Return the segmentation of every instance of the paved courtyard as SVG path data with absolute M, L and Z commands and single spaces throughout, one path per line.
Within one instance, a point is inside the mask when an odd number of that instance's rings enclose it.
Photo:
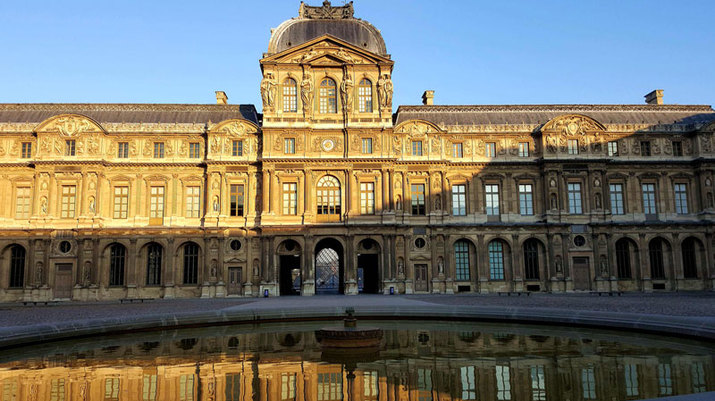
M 70 302 L 46 306 L 24 306 L 20 304 L 0 304 L 0 327 L 5 328 L 42 324 L 53 324 L 111 318 L 130 318 L 161 315 L 172 316 L 178 314 L 195 312 L 257 310 L 279 310 L 283 308 L 302 308 L 309 309 L 356 307 L 366 311 L 376 307 L 427 307 L 441 305 L 469 309 L 476 307 L 514 309 L 533 308 L 555 310 L 561 310 L 566 314 L 582 311 L 590 311 L 672 316 L 705 317 L 715 317 L 715 292 L 698 292 L 697 293 L 627 294 L 620 296 L 600 296 L 589 294 L 534 294 L 530 296 L 467 295 L 402 295 L 398 296 L 378 295 L 253 298 L 193 299 L 159 299 L 142 303 L 121 304 L 117 301 L 111 302 L 78 303 Z

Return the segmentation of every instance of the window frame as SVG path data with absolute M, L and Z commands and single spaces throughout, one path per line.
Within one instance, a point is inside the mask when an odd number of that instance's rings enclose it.
M 618 141 L 609 141 L 607 144 L 607 153 L 609 157 L 614 157 L 619 155 L 619 152 Z
M 326 78 L 322 79 L 319 88 L 319 114 L 337 114 L 337 86 L 336 81 L 328 77 L 324 77 Z
M 190 142 L 189 145 L 189 158 L 195 159 L 197 158 L 201 158 L 201 149 L 200 142 Z
M 485 204 L 485 212 L 487 216 L 500 216 L 501 207 L 500 202 L 500 189 L 501 185 L 498 183 L 488 183 L 490 182 L 484 184 Z
M 128 158 L 129 154 L 129 143 L 127 142 L 118 142 L 117 145 L 117 158 L 121 159 L 125 159 Z
M 293 181 L 289 182 L 282 182 L 282 211 L 283 215 L 297 215 L 298 182 Z
M 462 142 L 453 142 L 452 145 L 452 154 L 454 158 L 458 158 L 460 159 L 464 157 L 464 150 L 463 148 L 464 146 Z
M 411 143 L 412 152 L 412 156 L 423 156 L 423 141 L 421 140 L 412 140 Z
M 360 215 L 372 215 L 376 214 L 375 205 L 375 181 L 359 181 L 360 195 Z
M 519 204 L 519 212 L 521 216 L 532 216 L 535 214 L 534 212 L 533 189 L 534 185 L 530 182 L 523 183 L 518 183 L 517 185 Z M 524 190 L 528 187 L 528 191 Z
M 28 159 L 32 158 L 32 142 L 25 141 L 21 143 L 21 154 L 20 158 L 24 159 Z
M 506 271 L 505 260 L 506 259 L 503 240 L 498 239 L 492 239 L 487 246 L 488 257 L 489 277 L 490 281 L 506 281 L 505 269 Z
M 518 156 L 521 157 L 529 157 L 530 155 L 530 149 L 529 142 L 519 142 L 518 145 Z
M 625 183 L 621 182 L 609 182 L 608 186 L 609 194 L 609 202 L 610 210 L 612 215 L 622 215 L 626 214 L 626 204 L 625 193 Z M 614 191 L 614 187 L 620 187 L 620 191 Z
M 673 185 L 674 203 L 675 213 L 679 215 L 685 215 L 689 214 L 688 193 L 688 189 L 689 185 L 685 182 L 674 182 Z
M 296 113 L 298 110 L 298 104 L 297 97 L 298 99 L 297 81 L 291 77 L 287 77 L 283 82 L 283 87 L 282 94 L 283 100 L 283 106 L 282 111 L 285 113 Z
M 149 187 L 149 194 L 150 200 L 149 205 L 149 225 L 163 225 L 166 205 L 166 185 L 162 183 L 158 185 L 151 184 Z
M 568 206 L 569 214 L 578 215 L 584 214 L 583 199 L 583 195 L 581 182 L 571 181 L 573 182 L 567 182 L 567 194 Z
M 32 203 L 33 193 L 31 185 L 18 185 L 15 189 L 15 219 L 29 219 L 32 214 Z
M 495 158 L 496 156 L 496 142 L 486 142 L 485 145 L 485 157 L 490 158 Z
M 123 185 L 114 185 L 112 190 L 113 208 L 112 213 L 113 219 L 128 219 L 129 193 L 129 187 L 128 183 Z M 124 188 L 127 193 L 121 193 Z
M 372 81 L 367 78 L 364 78 L 360 80 L 358 87 L 358 104 L 360 113 L 372 113 L 374 109 L 373 107 L 372 88 Z
M 185 218 L 201 218 L 201 197 L 202 189 L 200 184 L 194 184 L 185 186 L 184 194 L 185 206 Z
M 284 154 L 294 154 L 296 153 L 296 149 L 295 145 L 296 139 L 295 137 L 287 137 L 289 138 L 284 138 Z
M 658 214 L 658 210 L 657 183 L 653 182 L 641 182 L 641 194 L 643 210 L 643 214 L 647 216 L 655 216 Z M 646 191 L 646 187 L 652 188 L 652 192 L 651 190 Z
M 242 183 L 230 183 L 229 186 L 229 217 L 243 217 L 245 214 L 245 185 Z
M 422 182 L 418 183 L 411 183 L 410 186 L 411 209 L 412 215 L 419 216 L 426 216 L 427 213 L 426 208 L 426 183 Z
M 643 156 L 651 156 L 652 152 L 651 151 L 651 142 L 648 140 L 641 140 L 639 145 L 640 147 L 640 155 Z
M 567 142 L 567 154 L 572 155 L 579 155 L 580 151 L 579 146 L 579 140 L 577 139 L 568 139 Z
M 467 212 L 467 186 L 466 182 L 457 182 L 452 184 L 451 188 L 452 204 L 452 216 L 466 216 Z
M 76 217 L 77 213 L 76 207 L 77 193 L 77 184 L 62 184 L 60 189 L 61 193 L 60 204 L 60 218 L 67 219 L 72 219 Z M 69 192 L 65 192 L 66 189 Z
M 72 139 L 69 139 L 65 140 L 65 156 L 76 156 L 76 140 Z
M 363 137 L 365 138 L 361 138 L 361 148 L 362 154 L 372 154 L 373 152 L 373 138 L 369 137 Z
M 153 147 L 153 158 L 157 159 L 161 159 L 165 158 L 165 143 L 163 142 L 154 142 Z

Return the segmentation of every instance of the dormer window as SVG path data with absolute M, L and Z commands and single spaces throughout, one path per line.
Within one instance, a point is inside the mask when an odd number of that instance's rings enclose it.
M 358 89 L 359 105 L 359 111 L 362 113 L 370 113 L 373 111 L 372 100 L 372 84 L 370 80 L 365 78 L 360 81 Z
M 297 112 L 297 83 L 293 78 L 289 78 L 284 81 L 283 88 L 283 112 Z
M 66 140 L 65 155 L 66 156 L 75 156 L 76 154 L 76 141 L 74 140 Z
M 320 88 L 320 113 L 323 114 L 337 113 L 337 105 L 336 82 L 329 78 L 326 78 L 321 81 Z

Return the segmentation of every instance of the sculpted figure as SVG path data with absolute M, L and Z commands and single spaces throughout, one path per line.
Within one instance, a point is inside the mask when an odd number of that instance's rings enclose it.
M 562 273 L 563 270 L 561 256 L 559 255 L 557 255 L 555 259 L 555 265 L 557 274 L 558 273 Z
M 601 209 L 601 194 L 599 193 L 597 193 L 595 197 L 595 203 L 596 209 Z
M 89 200 L 89 210 L 90 214 L 95 214 L 95 199 L 92 195 Z
M 314 86 L 311 75 L 305 74 L 301 83 L 301 101 L 302 99 L 304 113 L 312 110 L 313 95 Z
M 36 266 L 36 273 L 35 280 L 37 285 L 40 286 L 43 284 L 43 266 L 42 262 L 38 262 Z
M 276 84 L 273 78 L 273 73 L 266 73 L 260 85 L 263 104 L 263 107 L 267 109 L 272 109 L 275 102 Z
M 340 88 L 344 109 L 348 113 L 352 108 L 353 99 L 352 98 L 352 94 L 354 85 L 349 75 L 346 74 L 345 78 L 341 84 Z
M 41 205 L 40 207 L 41 211 L 41 215 L 43 215 L 43 216 L 47 214 L 47 199 L 46 197 L 42 197 L 41 200 Z
M 219 210 L 219 203 L 218 196 L 214 196 L 213 201 L 213 210 L 214 212 L 218 212 Z
M 385 74 L 379 78 L 377 83 L 378 89 L 379 98 L 380 106 L 385 108 L 391 106 L 391 101 L 393 89 L 393 85 L 391 80 L 389 76 Z
M 607 259 L 605 255 L 601 255 L 600 260 L 600 272 L 602 277 L 607 277 L 608 275 L 608 264 Z
M 440 274 L 444 274 L 444 262 L 442 258 L 440 257 L 438 261 L 438 273 Z

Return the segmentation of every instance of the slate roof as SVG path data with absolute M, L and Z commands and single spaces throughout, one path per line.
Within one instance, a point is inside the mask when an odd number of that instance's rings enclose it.
M 558 116 L 568 114 L 579 114 L 588 116 L 603 124 L 705 124 L 715 120 L 715 111 L 711 106 L 703 105 L 645 105 L 483 105 L 461 106 L 436 105 L 430 106 L 399 106 L 394 118 L 396 125 L 408 120 L 419 119 L 428 121 L 438 125 L 474 125 L 497 124 L 526 124 L 541 125 Z
M 242 118 L 250 121 L 258 125 L 259 119 L 254 105 L 170 104 L 63 104 L 49 103 L 29 104 L 0 104 L 0 123 L 39 123 L 53 116 L 68 113 L 74 113 L 84 115 L 100 123 L 206 123 L 210 121 L 214 123 L 233 118 Z
M 268 53 L 274 54 L 299 45 L 324 35 L 329 34 L 361 48 L 382 56 L 387 56 L 386 46 L 383 37 L 377 29 L 366 21 L 359 19 L 305 19 L 295 18 L 284 22 L 273 32 L 269 42 Z

